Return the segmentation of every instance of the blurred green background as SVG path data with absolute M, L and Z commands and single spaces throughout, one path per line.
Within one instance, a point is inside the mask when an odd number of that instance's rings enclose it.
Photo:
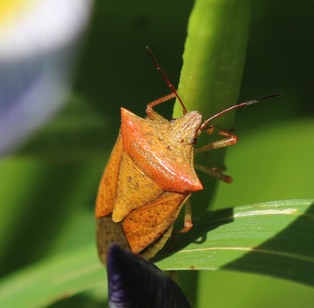
M 120 123 L 120 106 L 124 107 L 144 117 L 147 103 L 170 92 L 154 69 L 144 48 L 147 44 L 152 48 L 164 70 L 176 86 L 179 79 L 188 18 L 194 3 L 190 0 L 174 1 L 162 0 L 157 2 L 145 1 L 109 1 L 96 1 L 94 13 L 79 62 L 76 83 L 66 108 L 50 123 L 39 132 L 15 155 L 0 159 L 0 274 L 4 276 L 46 257 L 89 244 L 94 242 L 94 230 L 93 209 L 99 180 L 117 135 Z M 234 177 L 233 185 L 220 184 L 212 207 L 216 209 L 241 205 L 254 202 L 313 197 L 313 158 L 314 36 L 313 2 L 275 1 L 252 1 L 251 24 L 244 74 L 239 101 L 251 99 L 275 92 L 283 92 L 284 96 L 237 112 L 235 127 L 240 139 L 238 145 L 229 149 L 226 161 L 228 174 Z M 197 286 L 197 307 L 279 307 L 312 307 L 314 291 L 309 287 L 267 277 L 239 273 L 219 272 L 201 272 Z M 100 294 L 107 291 L 99 288 L 95 291 L 83 294 L 54 305 L 54 307 L 100 307 L 104 305 Z M 171 106 L 166 104 L 158 110 L 171 117 Z

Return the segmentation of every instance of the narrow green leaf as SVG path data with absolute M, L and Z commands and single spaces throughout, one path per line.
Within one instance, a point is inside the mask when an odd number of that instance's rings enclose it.
M 98 261 L 94 245 L 80 250 L 73 251 L 69 254 L 64 254 L 57 257 L 48 259 L 30 266 L 7 277 L 1 280 L 0 285 L 0 307 L 42 307 L 57 301 L 74 295 L 80 292 L 88 290 L 95 287 L 101 286 L 104 291 L 104 295 L 106 295 L 106 273 Z
M 79 161 L 89 159 L 93 157 L 98 157 L 103 154 L 105 146 L 105 141 L 115 138 L 116 133 L 108 128 L 115 125 L 109 116 L 105 116 L 92 109 L 88 101 L 78 95 L 73 95 L 70 100 L 69 104 L 62 111 L 59 115 L 33 136 L 18 152 L 16 156 L 45 159 L 51 161 Z
M 201 219 L 194 222 L 196 224 L 189 233 L 177 237 L 173 249 L 173 253 L 166 253 L 158 255 L 159 260 L 156 264 L 163 269 L 172 270 L 188 269 L 225 270 L 235 270 L 262 274 L 291 280 L 305 284 L 314 285 L 314 223 L 314 200 L 292 200 L 290 201 L 280 201 L 250 205 L 222 210 L 210 213 Z
M 164 270 L 231 270 L 235 271 L 257 273 L 290 280 L 309 285 L 314 285 L 314 249 L 313 245 L 314 235 L 314 200 L 290 200 L 257 204 L 227 209 L 209 213 L 199 220 L 194 222 L 194 226 L 189 233 L 177 236 L 172 247 L 173 252 L 162 251 L 155 260 L 157 266 Z M 88 246 L 83 249 L 43 261 L 2 279 L 0 283 L 0 307 L 30 307 L 47 305 L 58 300 L 101 285 L 105 291 L 106 278 L 105 273 L 97 258 L 94 246 Z

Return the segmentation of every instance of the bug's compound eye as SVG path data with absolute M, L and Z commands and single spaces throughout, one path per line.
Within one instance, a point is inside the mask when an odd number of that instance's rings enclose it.
M 191 138 L 190 141 L 191 146 L 192 145 L 196 145 L 197 143 L 197 138 Z

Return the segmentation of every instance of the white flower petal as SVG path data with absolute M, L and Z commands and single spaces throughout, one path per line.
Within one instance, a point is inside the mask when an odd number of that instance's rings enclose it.
M 7 4 L 0 4 L 0 17 L 5 16 L 0 23 L 0 155 L 7 154 L 18 146 L 26 137 L 51 117 L 55 112 L 59 110 L 67 95 L 71 84 L 71 74 L 78 44 L 89 18 L 92 4 L 92 0 L 40 0 L 34 1 L 27 0 L 22 7 L 17 5 L 15 10 L 8 11 L 12 15 L 4 14 Z M 6 0 L 16 4 L 22 2 L 15 0 Z

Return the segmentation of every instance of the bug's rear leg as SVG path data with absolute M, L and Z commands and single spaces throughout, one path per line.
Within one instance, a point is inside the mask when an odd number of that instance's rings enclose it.
M 173 232 L 171 236 L 171 239 L 169 244 L 168 251 L 171 252 L 177 236 L 179 234 L 187 233 L 193 226 L 192 219 L 192 209 L 190 201 L 190 199 L 189 199 L 185 202 L 184 206 L 185 210 L 184 217 L 184 226 L 181 230 Z
M 190 199 L 188 199 L 185 204 L 184 207 L 185 207 L 184 222 L 184 226 L 185 227 L 176 233 L 180 234 L 188 232 L 193 226 L 192 219 L 192 210 L 191 206 Z

